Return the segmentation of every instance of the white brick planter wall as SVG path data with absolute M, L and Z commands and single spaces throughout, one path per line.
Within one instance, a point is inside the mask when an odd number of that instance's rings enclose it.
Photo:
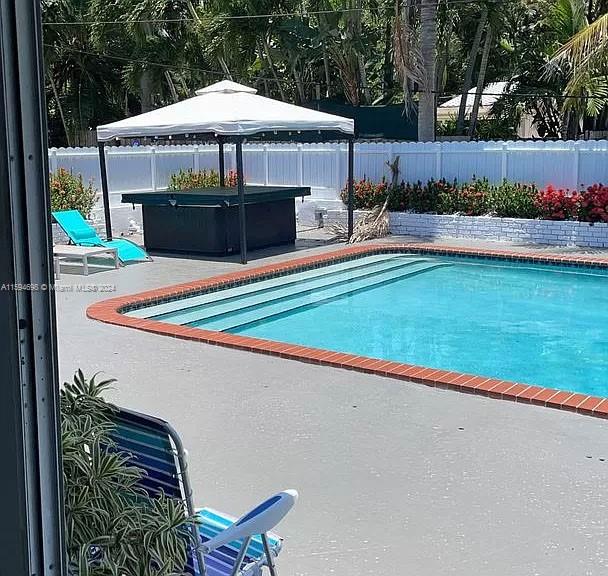
M 608 223 L 591 224 L 582 222 L 538 220 L 508 218 L 478 217 L 447 215 L 421 214 L 394 212 L 390 214 L 390 230 L 393 235 L 409 235 L 427 238 L 470 238 L 551 245 L 568 245 L 597 248 L 608 247 Z M 346 223 L 346 210 L 330 210 L 326 218 L 326 223 L 339 222 Z M 364 212 L 355 212 L 355 217 Z

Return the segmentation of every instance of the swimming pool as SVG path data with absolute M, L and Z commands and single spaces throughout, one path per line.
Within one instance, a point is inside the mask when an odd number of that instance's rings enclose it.
M 414 253 L 383 253 L 367 255 L 314 268 L 126 311 L 126 316 L 198 329 L 210 330 L 431 368 L 577 392 L 586 396 L 608 396 L 608 272 L 604 269 Z

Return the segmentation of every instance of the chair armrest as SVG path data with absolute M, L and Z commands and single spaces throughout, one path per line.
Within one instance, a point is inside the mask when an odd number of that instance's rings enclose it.
M 275 527 L 293 507 L 298 498 L 298 493 L 294 490 L 287 490 L 277 494 L 266 500 L 244 515 L 227 528 L 203 544 L 202 549 L 206 554 L 235 540 L 242 540 L 253 536 L 267 533 Z

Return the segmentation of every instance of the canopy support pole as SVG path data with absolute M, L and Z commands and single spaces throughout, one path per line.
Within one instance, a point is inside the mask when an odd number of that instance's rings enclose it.
M 105 142 L 99 142 L 98 145 L 101 181 L 103 201 L 106 236 L 107 240 L 112 240 L 112 231 L 111 216 L 109 195 L 106 163 L 105 150 Z
M 354 215 L 353 211 L 354 201 L 354 138 L 348 138 L 348 178 L 347 182 L 348 200 L 348 241 L 350 241 L 353 234 L 354 224 Z
M 219 177 L 220 187 L 225 187 L 225 166 L 224 145 L 224 141 L 222 137 L 218 135 L 217 139 L 219 150 L 218 162 L 219 166 Z
M 236 163 L 239 210 L 240 249 L 240 260 L 242 264 L 247 264 L 247 239 L 246 218 L 245 195 L 244 184 L 242 147 L 243 138 L 236 139 Z

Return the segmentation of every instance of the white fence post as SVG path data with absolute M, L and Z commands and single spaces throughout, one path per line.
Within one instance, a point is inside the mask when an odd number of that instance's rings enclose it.
M 194 171 L 198 172 L 200 169 L 200 150 L 199 145 L 195 145 L 194 149 L 194 153 L 193 164 Z
M 335 184 L 336 194 L 339 194 L 342 188 L 341 175 L 341 143 L 337 143 L 335 153 Z
M 508 178 L 508 147 L 507 143 L 502 143 L 501 156 L 501 182 Z
M 263 144 L 263 155 L 264 177 L 264 185 L 269 186 L 269 148 L 268 144 Z
M 51 173 L 52 173 L 56 172 L 58 167 L 57 154 L 57 150 L 56 148 L 52 148 L 49 152 L 50 153 L 49 164 L 49 168 Z
M 389 142 L 386 150 L 387 152 L 387 164 L 391 166 L 394 160 L 394 156 L 393 143 Z
M 579 190 L 581 186 L 579 179 L 580 165 L 580 145 L 581 140 L 573 143 L 574 148 L 573 153 L 573 177 L 576 189 Z
M 440 180 L 442 177 L 442 143 L 437 141 L 435 148 L 436 148 L 435 169 L 436 174 L 435 175 L 436 180 Z
M 151 181 L 151 187 L 152 191 L 156 191 L 156 147 L 152 145 L 150 152 L 150 159 Z
M 297 145 L 297 176 L 298 186 L 303 186 L 303 146 L 300 142 Z

